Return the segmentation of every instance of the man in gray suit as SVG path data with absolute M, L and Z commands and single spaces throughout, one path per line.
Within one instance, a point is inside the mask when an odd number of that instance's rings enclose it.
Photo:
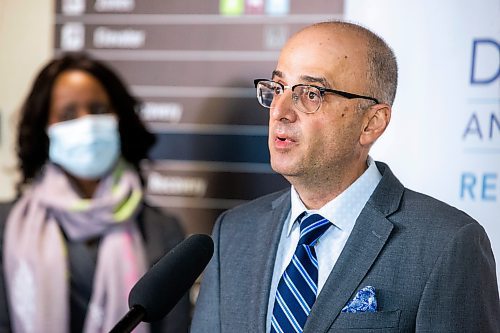
M 373 161 L 369 155 L 370 148 L 388 126 L 397 84 L 397 64 L 392 50 L 377 35 L 357 25 L 341 22 L 328 22 L 307 27 L 293 36 L 283 48 L 271 80 L 255 80 L 259 102 L 269 109 L 269 146 L 272 168 L 291 183 L 291 189 L 265 196 L 220 215 L 214 229 L 215 253 L 205 273 L 192 324 L 192 332 L 473 332 L 499 332 L 500 310 L 494 258 L 488 238 L 483 228 L 465 213 L 437 200 L 404 187 L 385 164 Z

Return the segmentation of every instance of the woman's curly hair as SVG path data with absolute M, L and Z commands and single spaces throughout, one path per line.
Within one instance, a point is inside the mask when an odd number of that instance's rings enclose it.
M 57 77 L 62 73 L 69 70 L 78 70 L 83 71 L 93 76 L 102 84 L 110 99 L 111 105 L 118 117 L 122 157 L 138 169 L 140 160 L 147 158 L 148 152 L 155 142 L 155 136 L 146 129 L 137 112 L 141 103 L 129 93 L 126 86 L 114 71 L 103 63 L 92 58 L 88 55 L 83 53 L 68 53 L 57 59 L 50 61 L 41 71 L 36 78 L 30 91 L 20 111 L 20 118 L 17 142 L 17 153 L 19 160 L 22 178 L 17 190 L 23 185 L 30 183 L 38 174 L 48 159 L 49 141 L 46 131 L 51 103 L 52 88 Z

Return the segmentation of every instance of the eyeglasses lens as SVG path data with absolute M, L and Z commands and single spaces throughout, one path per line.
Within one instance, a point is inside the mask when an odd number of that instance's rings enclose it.
M 316 112 L 320 107 L 322 100 L 320 91 L 313 87 L 305 85 L 299 85 L 294 88 L 291 96 L 293 103 L 301 112 L 310 113 Z M 275 97 L 283 94 L 283 89 L 281 85 L 272 81 L 263 81 L 258 83 L 257 88 L 257 96 L 260 104 L 267 108 L 271 108 Z

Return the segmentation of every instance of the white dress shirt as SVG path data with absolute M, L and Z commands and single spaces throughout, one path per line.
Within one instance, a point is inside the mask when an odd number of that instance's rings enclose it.
M 361 176 L 342 193 L 318 210 L 307 210 L 294 187 L 291 188 L 291 209 L 284 224 L 278 247 L 270 291 L 267 314 L 266 331 L 270 332 L 272 315 L 277 287 L 282 275 L 292 258 L 300 237 L 300 226 L 296 220 L 301 213 L 306 211 L 307 215 L 318 213 L 334 224 L 324 233 L 315 246 L 319 266 L 318 273 L 318 295 L 339 257 L 354 226 L 356 220 L 382 177 L 372 158 L 368 157 L 368 168 Z

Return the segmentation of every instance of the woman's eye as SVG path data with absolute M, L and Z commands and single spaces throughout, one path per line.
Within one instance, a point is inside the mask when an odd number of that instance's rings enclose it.
M 95 102 L 97 103 L 91 103 L 88 108 L 91 114 L 105 114 L 110 112 L 110 107 L 106 104 Z
M 60 113 L 59 116 L 59 121 L 63 121 L 72 120 L 76 118 L 77 118 L 77 106 L 73 104 L 71 104 L 69 105 L 64 107 Z

